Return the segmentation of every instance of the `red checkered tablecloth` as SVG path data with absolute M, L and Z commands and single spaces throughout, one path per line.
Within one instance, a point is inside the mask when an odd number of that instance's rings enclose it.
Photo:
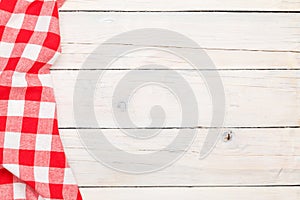
M 55 99 L 49 69 L 60 53 L 60 36 L 59 31 L 58 8 L 63 2 L 52 0 L 0 0 L 0 7 L 0 200 L 24 199 L 29 200 L 52 200 L 57 199 L 76 200 L 81 198 L 73 173 L 67 163 L 58 129 Z

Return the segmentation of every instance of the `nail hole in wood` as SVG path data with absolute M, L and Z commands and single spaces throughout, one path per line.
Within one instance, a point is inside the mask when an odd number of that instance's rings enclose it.
M 122 101 L 118 103 L 117 108 L 121 110 L 121 112 L 125 112 L 127 108 L 126 102 Z
M 227 142 L 231 140 L 232 140 L 233 136 L 232 131 L 226 131 L 225 133 L 224 131 L 223 138 L 225 142 Z

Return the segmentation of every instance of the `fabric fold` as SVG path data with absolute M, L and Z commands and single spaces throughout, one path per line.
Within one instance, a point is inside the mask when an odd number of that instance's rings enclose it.
M 67 162 L 58 130 L 57 113 L 51 76 L 49 72 L 50 68 L 60 54 L 60 39 L 58 15 L 58 6 L 62 6 L 63 0 L 0 0 L 0 7 L 0 200 L 13 200 L 17 199 L 36 200 L 82 200 L 81 196 L 73 174 Z

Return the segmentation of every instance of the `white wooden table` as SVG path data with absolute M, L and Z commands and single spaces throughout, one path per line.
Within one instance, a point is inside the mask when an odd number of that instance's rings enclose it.
M 178 0 L 68 0 L 60 11 L 63 53 L 52 69 L 56 98 L 58 102 L 59 126 L 68 159 L 80 186 L 84 199 L 91 200 L 105 199 L 114 200 L 141 199 L 174 199 L 251 200 L 280 200 L 288 198 L 292 200 L 300 199 L 300 0 L 190 0 L 186 1 Z M 99 44 L 119 33 L 140 28 L 162 28 L 180 32 L 197 42 L 210 56 L 221 76 L 224 85 L 226 100 L 226 118 L 223 129 L 233 131 L 233 138 L 228 142 L 224 142 L 221 138 L 209 156 L 203 160 L 198 159 L 200 148 L 209 129 L 209 115 L 210 103 L 202 96 L 201 89 L 196 95 L 203 112 L 209 114 L 200 116 L 199 123 L 192 127 L 183 127 L 197 129 L 197 138 L 186 154 L 172 166 L 154 173 L 139 175 L 121 173 L 110 169 L 97 162 L 84 148 L 76 132 L 76 125 L 73 118 L 73 95 L 76 78 L 84 61 Z M 102 130 L 121 146 L 135 153 L 155 151 L 158 147 L 150 142 L 144 146 L 136 145 L 128 146 L 128 140 L 115 123 L 109 104 L 111 100 L 110 91 L 122 76 L 142 60 L 146 63 L 165 63 L 181 71 L 182 76 L 188 80 L 192 88 L 197 91 L 203 83 L 190 66 L 178 59 L 164 54 L 150 54 L 133 54 L 116 63 L 107 72 L 107 77 L 102 80 L 106 91 L 98 95 L 98 100 L 94 107 L 100 114 Z M 154 87 L 149 89 L 168 103 L 168 127 L 160 137 L 160 142 L 167 142 L 181 129 L 178 117 L 180 114 L 175 101 L 169 101 L 171 97 L 163 90 L 156 91 Z M 149 102 L 155 101 L 154 97 L 143 101 L 143 91 L 136 98 L 135 105 L 131 105 L 134 123 L 144 128 L 149 122 L 147 110 Z M 137 127 L 125 127 L 133 129 Z

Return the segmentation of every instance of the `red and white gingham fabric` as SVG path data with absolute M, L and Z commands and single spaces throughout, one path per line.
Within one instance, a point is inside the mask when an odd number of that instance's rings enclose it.
M 0 200 L 24 199 L 29 200 L 57 200 L 61 199 L 72 200 L 78 200 L 82 199 L 72 172 L 67 163 L 62 144 L 59 136 L 56 115 L 56 106 L 49 69 L 56 59 L 60 52 L 60 40 L 58 14 L 58 7 L 63 3 L 53 0 L 0 0 Z

